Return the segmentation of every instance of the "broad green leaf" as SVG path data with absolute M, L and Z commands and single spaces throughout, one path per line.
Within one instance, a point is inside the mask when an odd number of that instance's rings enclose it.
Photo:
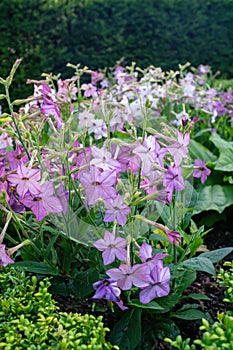
M 153 301 L 147 304 L 142 304 L 137 300 L 132 300 L 129 305 L 134 306 L 138 308 L 147 309 L 159 310 L 163 310 L 164 308 L 160 306 L 157 302 Z
M 86 297 L 92 293 L 94 293 L 93 284 L 99 280 L 99 275 L 97 271 L 93 268 L 91 268 L 86 271 L 82 272 L 78 272 L 75 277 L 74 284 L 73 282 L 75 289 L 75 293 L 77 297 L 82 298 Z
M 192 256 L 196 253 L 197 249 L 203 244 L 203 239 L 201 237 L 197 237 L 190 245 L 189 248 Z
M 173 274 L 171 275 L 175 275 L 175 291 L 181 294 L 185 291 L 187 287 L 188 287 L 195 281 L 196 277 L 196 272 L 194 271 L 189 270 L 185 269 L 185 270 L 178 271 L 178 270 Z
M 113 328 L 110 334 L 109 338 L 110 342 L 114 344 L 114 345 L 118 345 L 121 350 L 131 350 L 135 349 L 139 342 L 141 338 L 141 316 L 142 310 L 138 308 L 133 308 L 135 309 L 128 310 L 124 312 L 123 316 L 117 323 Z
M 188 309 L 190 310 L 179 311 L 181 312 L 177 311 L 177 312 L 172 314 L 172 316 L 180 319 L 189 320 L 196 320 L 201 319 L 206 317 L 205 313 L 199 310 L 193 309 Z
M 206 272 L 210 274 L 215 275 L 215 269 L 211 260 L 206 257 L 200 256 L 193 258 L 187 260 L 182 263 L 183 266 L 187 267 L 196 271 L 199 271 Z
M 47 265 L 43 263 L 34 261 L 22 261 L 18 262 L 15 262 L 14 265 L 16 268 L 17 266 L 22 268 L 29 272 L 41 274 L 46 275 L 51 275 L 55 276 L 59 275 L 59 274 L 58 270 Z
M 211 300 L 208 296 L 202 293 L 192 293 L 186 296 L 183 296 L 182 299 L 186 299 L 190 298 L 196 300 Z
M 223 259 L 224 258 L 233 251 L 233 247 L 225 247 L 227 248 L 222 248 L 214 250 L 200 254 L 199 257 L 201 257 L 208 258 L 212 263 L 216 263 Z
M 189 149 L 189 153 L 192 159 L 198 159 L 202 160 L 206 162 L 210 161 L 213 162 L 215 161 L 217 157 L 207 148 L 201 144 L 196 141 L 192 140 L 190 140 Z
M 228 185 L 224 185 L 222 186 L 215 184 L 217 185 L 204 186 L 199 189 L 198 194 L 198 198 L 196 203 L 194 213 L 192 214 L 197 214 L 207 210 L 215 210 L 221 213 L 223 212 L 225 208 L 233 204 L 233 186 Z
M 215 170 L 230 172 L 233 172 L 233 148 L 229 148 L 227 149 L 223 149 L 225 150 L 221 151 L 220 155 L 217 161 L 215 166 Z
M 216 133 L 212 133 L 210 137 L 210 139 L 219 150 L 221 153 L 224 150 L 231 148 L 233 149 L 233 145 L 232 142 L 229 142 L 223 139 Z

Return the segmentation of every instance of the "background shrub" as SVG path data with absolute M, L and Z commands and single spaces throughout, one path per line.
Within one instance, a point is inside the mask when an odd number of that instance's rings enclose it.
M 16 83 L 20 91 L 21 97 L 30 93 L 32 88 L 23 85 L 27 78 L 39 79 L 42 72 L 64 73 L 66 63 L 70 62 L 74 64 L 80 63 L 94 69 L 114 65 L 121 57 L 125 57 L 125 63 L 130 64 L 133 60 L 142 68 L 149 65 L 160 66 L 164 69 L 176 68 L 179 63 L 183 64 L 190 61 L 194 67 L 201 63 L 211 65 L 214 71 L 220 69 L 225 76 L 232 77 L 233 37 L 232 25 L 233 19 L 233 0 L 192 0 L 90 0 L 2 0 L 0 4 L 0 30 L 2 34 L 0 49 L 0 75 L 4 77 L 17 57 L 24 57 Z

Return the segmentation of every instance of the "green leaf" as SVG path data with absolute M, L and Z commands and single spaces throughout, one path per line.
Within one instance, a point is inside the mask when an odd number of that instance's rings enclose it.
M 219 150 L 221 153 L 224 150 L 232 148 L 233 150 L 233 144 L 228 141 L 227 141 L 223 139 L 216 133 L 212 133 L 210 137 L 210 142 L 211 140 L 214 144 Z
M 233 170 L 233 148 L 229 148 L 227 149 L 223 149 L 225 150 L 221 151 L 220 155 L 215 166 L 215 170 L 230 172 L 232 172 Z
M 182 294 L 187 287 L 188 287 L 195 281 L 196 277 L 196 272 L 194 271 L 189 270 L 185 269 L 186 270 L 177 270 L 174 275 L 175 277 L 175 290 L 180 294 Z M 173 273 L 172 274 L 173 276 Z
M 211 260 L 206 257 L 200 256 L 193 258 L 187 260 L 182 263 L 182 265 L 193 270 L 198 271 L 206 272 L 210 274 L 215 275 L 215 269 Z
M 138 300 L 134 299 L 136 300 L 132 300 L 129 304 L 129 305 L 144 309 L 162 310 L 164 310 L 164 308 L 160 306 L 157 302 L 153 301 L 147 304 L 141 304 Z
M 46 275 L 51 275 L 55 276 L 59 275 L 59 274 L 58 270 L 47 265 L 41 262 L 31 261 L 27 260 L 29 261 L 25 261 L 15 262 L 14 265 L 16 267 L 20 267 L 24 269 L 29 272 L 41 274 Z
M 172 314 L 172 316 L 180 319 L 189 320 L 196 320 L 201 319 L 206 317 L 205 313 L 199 310 L 193 309 L 188 309 L 190 310 L 178 311 L 177 312 Z
M 196 253 L 197 249 L 203 244 L 203 239 L 201 237 L 197 237 L 190 245 L 189 248 L 192 256 Z
M 75 277 L 76 277 L 74 281 L 75 293 L 77 297 L 82 298 L 86 297 L 92 293 L 94 292 L 93 285 L 93 283 L 97 282 L 99 279 L 99 275 L 97 271 L 93 268 L 91 268 L 86 271 L 82 272 L 78 272 Z
M 212 263 L 216 263 L 223 259 L 224 258 L 233 251 L 233 247 L 225 247 L 227 248 L 222 248 L 214 250 L 207 252 L 205 252 L 199 255 L 199 257 L 201 257 L 208 258 Z
M 182 299 L 186 299 L 191 298 L 195 300 L 211 300 L 208 296 L 202 293 L 192 293 L 186 296 L 182 297 Z
M 217 185 L 202 186 L 204 187 L 199 188 L 198 193 L 198 198 L 196 203 L 194 213 L 192 214 L 197 214 L 203 211 L 210 210 L 215 210 L 221 213 L 223 212 L 225 208 L 233 204 L 233 186 L 228 185 L 224 185 L 222 186 L 215 184 Z
M 114 344 L 114 345 L 118 345 L 121 350 L 131 350 L 135 349 L 139 342 L 141 338 L 141 317 L 142 309 L 136 308 L 131 310 L 125 311 L 123 317 L 117 323 L 113 328 L 110 334 L 109 338 L 110 342 Z
M 205 147 L 201 144 L 196 141 L 192 140 L 190 140 L 189 149 L 189 153 L 192 159 L 198 159 L 202 160 L 206 162 L 210 161 L 213 162 L 215 161 L 217 157 L 207 148 Z

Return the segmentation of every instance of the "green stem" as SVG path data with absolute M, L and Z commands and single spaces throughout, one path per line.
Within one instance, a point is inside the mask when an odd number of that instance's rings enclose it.
M 30 160 L 30 155 L 26 146 L 25 145 L 20 133 L 20 131 L 18 127 L 18 125 L 14 116 L 14 113 L 11 101 L 10 100 L 9 89 L 7 85 L 8 84 L 5 84 L 6 98 L 10 112 L 13 123 L 17 132 L 17 137 L 18 135 L 19 140 L 23 147 L 27 155 L 29 160 Z

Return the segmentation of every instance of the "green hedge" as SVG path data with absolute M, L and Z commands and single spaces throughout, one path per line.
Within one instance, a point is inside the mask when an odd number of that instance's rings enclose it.
M 21 65 L 16 83 L 18 87 L 22 89 L 21 94 L 29 93 L 30 88 L 25 90 L 23 84 L 28 77 L 38 79 L 43 71 L 65 74 L 65 66 L 68 61 L 74 64 L 80 63 L 94 69 L 114 65 L 121 57 L 125 57 L 125 63 L 129 64 L 134 60 L 140 68 L 150 65 L 160 66 L 164 69 L 176 68 L 179 63 L 183 64 L 189 61 L 195 66 L 201 63 L 211 65 L 214 71 L 221 70 L 226 76 L 231 77 L 233 73 L 232 59 L 233 55 L 233 0 L 106 0 L 0 0 L 0 29 L 1 33 L 0 56 L 0 75 L 4 77 L 10 69 L 15 59 L 19 57 L 25 57 Z

